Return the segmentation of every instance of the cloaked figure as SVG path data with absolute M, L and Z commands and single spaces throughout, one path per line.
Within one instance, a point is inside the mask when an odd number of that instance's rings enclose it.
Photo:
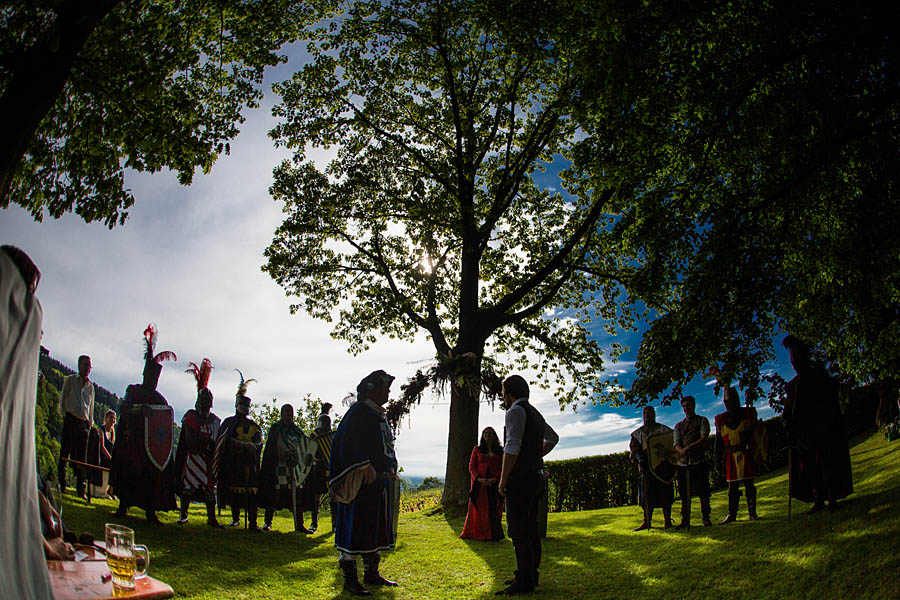
M 151 324 L 144 330 L 145 354 L 145 363 L 142 383 L 129 385 L 120 409 L 118 436 L 113 450 L 110 481 L 120 503 L 115 515 L 123 518 L 130 507 L 135 506 L 144 509 L 148 522 L 159 523 L 155 512 L 177 509 L 175 498 L 175 468 L 173 458 L 174 411 L 165 399 L 156 389 L 164 360 L 178 360 L 173 352 L 165 351 L 154 354 L 157 332 L 155 325 Z
M 310 440 L 294 422 L 294 409 L 289 403 L 281 407 L 281 419 L 269 429 L 263 454 L 260 479 L 261 495 L 261 503 L 265 508 L 264 531 L 271 531 L 274 514 L 278 509 L 285 508 L 292 511 L 294 516 L 295 530 L 307 534 L 314 532 L 303 527 L 303 499 L 302 488 L 313 462 L 316 444 Z
M 257 508 L 259 500 L 259 488 L 260 456 L 262 448 L 262 430 L 249 416 L 251 399 L 245 395 L 249 383 L 256 379 L 245 380 L 239 369 L 240 381 L 236 395 L 235 414 L 222 422 L 217 440 L 213 464 L 213 476 L 216 477 L 219 506 L 230 505 L 232 514 L 231 526 L 239 526 L 241 508 L 245 508 L 250 530 L 260 531 L 257 522 Z
M 674 453 L 674 442 L 673 429 L 656 421 L 655 409 L 651 406 L 645 406 L 642 411 L 643 425 L 632 432 L 629 445 L 630 461 L 637 463 L 640 476 L 639 502 L 643 509 L 643 521 L 634 531 L 640 531 L 650 529 L 652 525 L 652 516 L 655 508 L 661 508 L 664 516 L 664 529 L 672 528 L 671 511 L 674 500 L 674 494 L 671 482 L 676 470 L 673 465 L 657 457 L 659 446 L 664 447 Z
M 189 505 L 192 500 L 203 501 L 206 506 L 208 524 L 215 528 L 223 527 L 216 519 L 215 480 L 212 474 L 212 467 L 214 452 L 220 426 L 220 419 L 211 410 L 213 403 L 213 395 L 208 385 L 212 367 L 210 359 L 204 358 L 199 366 L 192 362 L 186 372 L 193 374 L 196 380 L 198 391 L 195 408 L 187 411 L 182 420 L 182 426 L 175 460 L 179 495 L 181 502 L 180 525 L 187 522 Z
M 816 365 L 811 361 L 809 347 L 802 341 L 789 334 L 782 343 L 789 349 L 791 362 L 797 374 L 786 386 L 787 398 L 784 408 L 783 417 L 792 450 L 790 454 L 790 479 L 789 492 L 791 496 L 805 502 L 812 502 L 813 506 L 807 513 L 812 514 L 822 509 L 827 501 L 831 509 L 836 508 L 838 500 L 846 497 L 853 491 L 852 470 L 847 435 L 842 419 L 838 398 L 838 384 L 821 365 Z
M 365 377 L 357 386 L 356 401 L 351 404 L 335 432 L 331 452 L 329 485 L 337 505 L 335 520 L 335 546 L 339 553 L 339 564 L 344 577 L 344 589 L 354 595 L 371 595 L 370 591 L 359 582 L 357 572 L 357 556 L 361 556 L 364 567 L 363 582 L 375 586 L 397 586 L 396 582 L 384 578 L 379 571 L 380 551 L 395 548 L 396 534 L 393 507 L 398 500 L 395 484 L 397 465 L 393 437 L 384 406 L 388 401 L 390 385 L 395 378 L 380 369 Z

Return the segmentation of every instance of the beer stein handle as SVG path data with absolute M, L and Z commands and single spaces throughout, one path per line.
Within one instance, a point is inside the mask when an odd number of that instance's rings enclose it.
M 149 549 L 144 545 L 135 544 L 133 547 L 134 554 L 143 553 L 145 558 L 144 566 L 142 570 L 140 571 L 137 570 L 137 566 L 135 566 L 135 579 L 141 578 L 147 576 L 150 562 L 150 556 Z

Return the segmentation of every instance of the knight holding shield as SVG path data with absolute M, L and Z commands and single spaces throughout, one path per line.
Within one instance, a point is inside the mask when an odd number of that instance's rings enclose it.
M 630 459 L 637 463 L 640 475 L 639 501 L 643 509 L 643 523 L 633 531 L 650 529 L 654 508 L 662 508 L 664 519 L 664 529 L 672 527 L 671 508 L 674 501 L 672 482 L 676 472 L 677 454 L 674 449 L 673 430 L 664 424 L 657 423 L 655 410 L 651 405 L 643 408 L 643 425 L 631 433 L 630 444 Z
M 110 480 L 121 503 L 114 515 L 121 517 L 125 516 L 129 507 L 136 506 L 144 509 L 148 522 L 159 524 L 156 511 L 176 510 L 173 450 L 174 413 L 164 397 L 156 390 L 162 367 L 161 362 L 167 360 L 178 360 L 174 352 L 166 351 L 154 354 L 157 332 L 155 325 L 151 324 L 144 330 L 145 354 L 145 363 L 142 383 L 129 385 L 119 412 L 120 423 L 112 458 Z

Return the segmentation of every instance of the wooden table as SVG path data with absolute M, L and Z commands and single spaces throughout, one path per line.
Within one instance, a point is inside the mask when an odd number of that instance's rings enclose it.
M 51 584 L 56 600 L 69 600 L 108 599 L 125 597 L 144 600 L 172 598 L 175 593 L 170 586 L 149 576 L 136 579 L 134 592 L 114 592 L 111 580 L 103 582 L 100 577 L 110 572 L 105 561 L 47 561 Z

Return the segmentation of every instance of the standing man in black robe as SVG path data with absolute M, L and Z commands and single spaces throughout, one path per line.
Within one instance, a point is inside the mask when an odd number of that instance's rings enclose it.
M 823 367 L 812 362 L 808 344 L 789 334 L 782 343 L 789 350 L 791 362 L 797 374 L 787 385 L 787 398 L 782 415 L 789 438 L 791 455 L 789 494 L 793 497 L 814 504 L 807 514 L 813 514 L 824 508 L 826 500 L 831 510 L 837 509 L 837 502 L 853 492 L 852 470 L 847 437 L 838 400 L 838 384 Z
M 508 587 L 498 591 L 496 595 L 515 595 L 531 593 L 538 583 L 540 565 L 542 553 L 538 514 L 540 497 L 544 491 L 543 456 L 550 452 L 559 440 L 558 435 L 545 421 L 542 415 L 529 402 L 529 388 L 525 379 L 518 375 L 511 375 L 505 379 L 502 385 L 503 405 L 506 409 L 504 436 L 504 451 L 499 484 L 499 493 L 506 498 L 508 532 L 514 546 L 517 565 L 514 579 L 507 581 Z

